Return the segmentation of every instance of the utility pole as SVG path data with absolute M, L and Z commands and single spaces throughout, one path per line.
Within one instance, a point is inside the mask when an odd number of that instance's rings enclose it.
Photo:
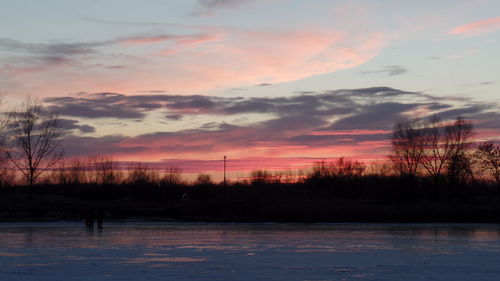
M 224 155 L 224 162 L 223 166 L 224 164 L 223 173 L 223 185 L 225 188 L 226 184 L 226 161 L 227 157 L 228 156 Z

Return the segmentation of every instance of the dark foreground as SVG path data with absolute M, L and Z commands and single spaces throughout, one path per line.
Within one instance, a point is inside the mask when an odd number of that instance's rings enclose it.
M 135 219 L 158 221 L 195 221 L 218 222 L 449 222 L 472 223 L 500 223 L 500 204 L 494 201 L 477 201 L 473 202 L 447 201 L 437 202 L 433 201 L 403 202 L 356 200 L 234 200 L 226 199 L 214 200 L 136 200 L 128 199 L 106 200 L 78 200 L 61 196 L 45 195 L 37 195 L 30 199 L 24 194 L 1 194 L 0 201 L 0 221 L 6 222 L 23 221 L 55 221 L 59 220 L 76 221 L 82 221 L 90 216 L 102 216 L 105 221 L 127 219 Z

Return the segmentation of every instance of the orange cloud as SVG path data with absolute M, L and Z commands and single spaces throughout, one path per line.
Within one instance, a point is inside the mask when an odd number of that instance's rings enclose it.
M 475 22 L 459 26 L 449 31 L 448 34 L 461 35 L 467 36 L 469 37 L 474 36 L 478 36 L 483 34 L 492 32 L 500 30 L 500 17 L 495 17 L 497 18 L 493 18 Z

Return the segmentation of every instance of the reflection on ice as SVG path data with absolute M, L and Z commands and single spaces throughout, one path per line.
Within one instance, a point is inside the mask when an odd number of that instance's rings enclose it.
M 123 261 L 126 263 L 132 263 L 139 264 L 143 263 L 164 262 L 197 262 L 206 261 L 206 259 L 200 258 L 179 257 L 152 257 L 148 258 L 145 257 L 141 258 L 134 258 Z
M 25 256 L 26 254 L 17 253 L 7 252 L 0 252 L 0 257 L 16 257 Z
M 427 279 L 466 280 L 497 280 L 500 273 L 497 263 L 500 258 L 500 227 L 496 225 L 433 225 L 405 224 L 383 225 L 359 224 L 187 224 L 109 223 L 103 232 L 89 233 L 79 224 L 60 223 L 56 224 L 0 224 L 0 280 L 65 280 L 71 278 L 77 280 L 142 280 L 146 279 L 191 280 L 209 279 L 216 280 L 352 280 L 404 280 Z M 38 278 L 27 278 L 23 275 L 30 275 Z

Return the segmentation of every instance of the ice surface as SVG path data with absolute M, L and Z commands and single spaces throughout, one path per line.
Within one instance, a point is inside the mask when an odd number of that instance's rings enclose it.
M 355 224 L 175 224 L 134 223 L 107 223 L 103 232 L 88 232 L 81 223 L 44 223 L 0 224 L 0 280 L 214 280 L 500 280 L 500 225 L 437 225 L 393 224 L 389 225 Z

